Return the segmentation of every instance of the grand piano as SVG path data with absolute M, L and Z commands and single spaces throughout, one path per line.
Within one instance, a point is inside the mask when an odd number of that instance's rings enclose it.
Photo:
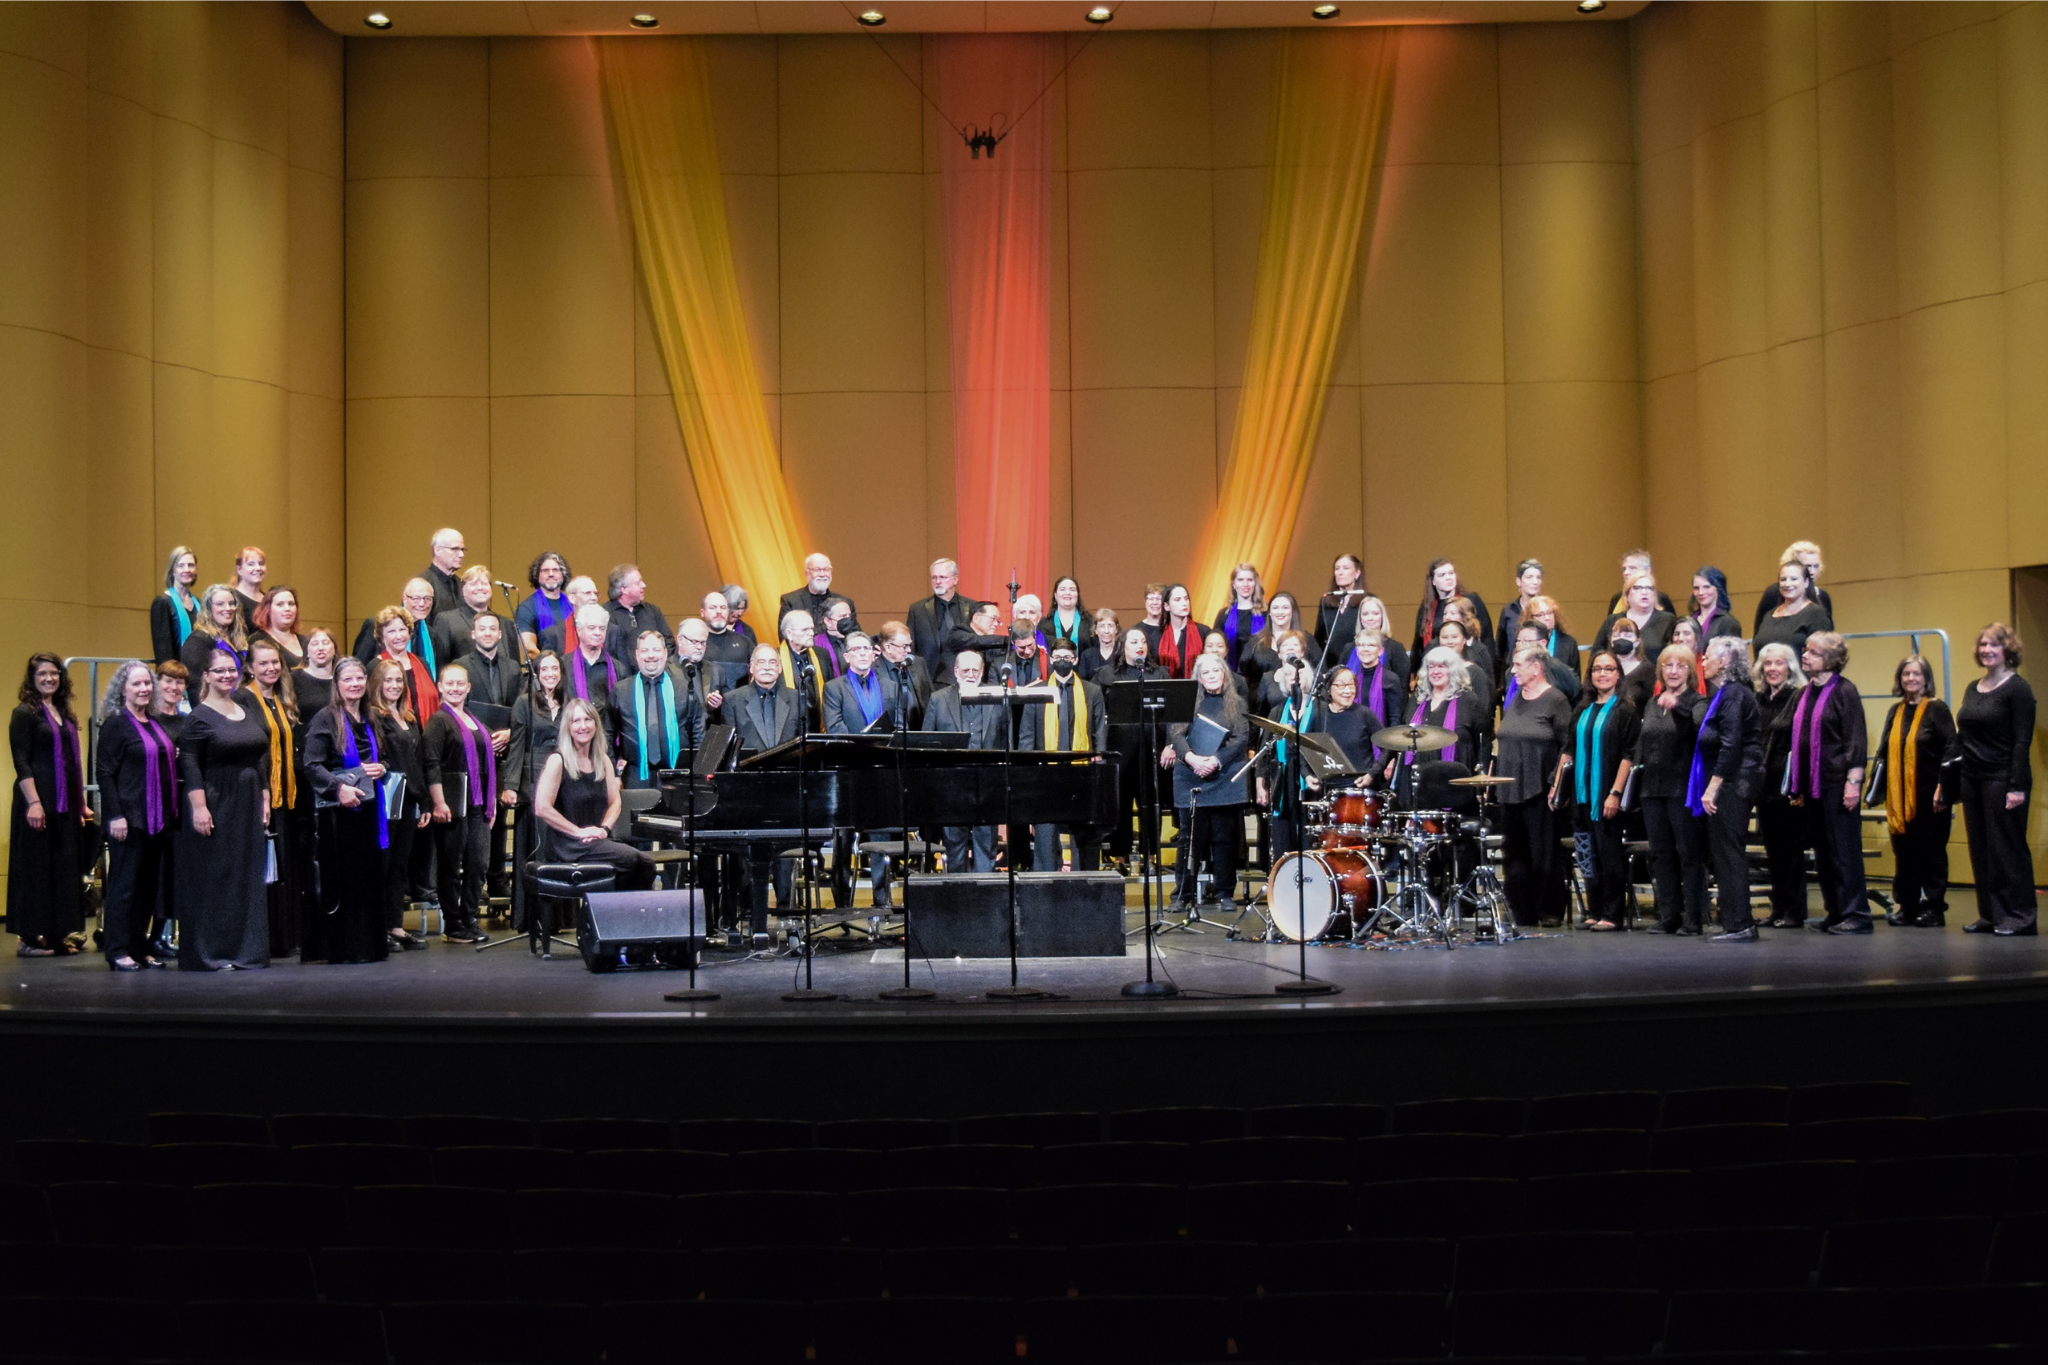
M 1115 817 L 1117 766 L 1107 755 L 968 749 L 965 733 L 912 732 L 902 748 L 894 734 L 812 735 L 743 757 L 734 767 L 699 780 L 714 798 L 708 811 L 700 800 L 695 839 L 702 849 L 744 855 L 752 869 L 754 933 L 767 932 L 767 882 L 774 857 L 802 842 L 807 825 L 812 847 L 828 844 L 838 832 L 904 827 L 1058 823 L 1110 824 Z M 634 818 L 633 835 L 674 845 L 686 839 L 691 782 L 688 772 L 660 773 L 661 803 Z

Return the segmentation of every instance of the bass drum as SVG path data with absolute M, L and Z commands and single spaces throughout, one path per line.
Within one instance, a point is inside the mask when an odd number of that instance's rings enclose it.
M 1380 869 L 1368 850 L 1361 848 L 1339 848 L 1286 855 L 1275 863 L 1267 883 L 1268 913 L 1275 930 L 1289 942 L 1348 939 L 1382 902 L 1384 890 Z

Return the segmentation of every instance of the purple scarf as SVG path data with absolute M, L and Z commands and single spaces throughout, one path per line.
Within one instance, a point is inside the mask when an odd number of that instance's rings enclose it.
M 566 623 L 573 614 L 573 610 L 565 600 L 559 598 L 552 601 L 544 591 L 537 592 L 534 599 L 535 603 L 536 634 L 552 628 L 557 619 L 557 608 L 561 609 L 560 619 Z
M 362 764 L 353 726 L 345 710 L 339 710 L 339 716 L 342 745 L 342 755 L 345 765 L 351 769 Z M 389 850 L 388 815 L 385 811 L 380 784 L 373 783 L 370 798 L 375 816 L 380 850 Z M 369 762 L 377 764 L 380 760 L 374 724 L 366 719 L 363 723 L 365 732 L 369 740 Z
M 1239 626 L 1240 614 L 1248 615 L 1252 623 L 1250 634 L 1256 635 L 1266 628 L 1267 616 L 1262 613 L 1245 610 L 1237 599 L 1233 598 L 1232 604 L 1225 616 L 1223 632 L 1230 645 L 1225 661 L 1233 672 L 1239 670 L 1240 637 Z
M 54 811 L 60 814 L 68 812 L 70 807 L 68 772 L 69 762 L 76 762 L 77 734 L 75 723 L 67 716 L 59 721 L 51 707 L 45 703 L 43 710 L 45 722 L 50 730 L 53 749 L 54 787 Z M 67 763 L 67 755 L 72 756 Z
M 1448 703 L 1442 727 L 1455 733 L 1457 724 L 1457 714 L 1458 698 L 1454 695 Z M 1410 723 L 1418 726 L 1426 723 L 1426 717 L 1431 705 L 1430 698 L 1426 695 L 1416 709 Z M 1455 744 L 1439 751 L 1439 761 L 1456 762 L 1456 749 Z M 1404 755 L 1404 764 L 1411 766 L 1416 762 L 1416 752 L 1411 750 Z
M 1822 796 L 1821 787 L 1822 775 L 1821 742 L 1826 706 L 1841 675 L 1831 674 L 1827 682 L 1818 688 L 1809 686 L 1796 704 L 1792 728 L 1792 741 L 1787 770 L 1791 787 L 1788 794 L 1818 799 Z
M 494 750 L 489 731 L 467 713 L 451 707 L 462 742 L 469 786 L 469 807 L 483 805 L 487 811 L 496 798 L 497 780 Z M 479 788 L 480 765 L 488 784 Z M 478 752 L 480 734 L 481 738 L 482 759 L 480 764 Z
M 144 747 L 145 755 L 145 782 L 146 834 L 159 834 L 165 828 L 167 807 L 166 796 L 174 803 L 176 798 L 175 748 L 169 736 L 152 717 L 139 718 L 129 711 L 129 717 Z
M 1700 748 L 1696 740 L 1688 781 L 1685 802 L 1687 809 L 1697 816 L 1703 816 L 1707 814 L 1702 803 L 1702 797 L 1706 783 L 1705 766 Z M 1725 683 L 1716 692 L 1700 724 L 1699 732 L 1702 736 L 1712 723 L 1727 690 Z
M 589 687 L 586 661 L 579 646 L 572 650 L 572 674 L 575 694 L 579 699 L 589 700 Z M 617 681 L 616 663 L 608 653 L 603 656 L 606 668 L 608 687 L 615 688 Z

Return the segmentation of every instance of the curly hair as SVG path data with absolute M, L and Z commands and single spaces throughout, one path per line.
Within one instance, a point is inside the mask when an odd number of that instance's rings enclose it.
M 35 685 L 35 675 L 40 665 L 47 662 L 58 670 L 60 680 L 57 691 L 50 700 L 59 713 L 68 719 L 72 717 L 73 683 L 61 657 L 50 652 L 38 652 L 29 657 L 18 693 L 18 701 L 25 705 L 41 704 L 42 698 Z

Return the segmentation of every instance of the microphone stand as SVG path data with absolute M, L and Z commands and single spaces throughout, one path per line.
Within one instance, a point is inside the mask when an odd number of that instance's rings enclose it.
M 664 1000 L 685 1002 L 715 1000 L 720 998 L 719 992 L 698 988 L 696 978 L 700 947 L 697 923 L 703 904 L 703 882 L 696 836 L 697 822 L 697 797 L 696 751 L 693 747 L 692 760 L 686 779 L 686 844 L 691 875 L 687 931 L 690 942 L 689 967 L 689 984 L 686 989 L 665 994 Z M 693 697 L 696 691 L 699 669 L 698 661 L 687 661 L 684 666 L 687 689 Z
M 899 893 L 903 917 L 904 978 L 902 986 L 881 992 L 879 998 L 892 1001 L 926 1000 L 934 998 L 935 992 L 911 985 L 911 889 L 910 826 L 907 820 L 907 781 L 905 761 L 909 729 L 907 720 L 910 680 L 899 676 L 897 704 L 895 710 L 893 739 L 896 750 L 897 800 L 902 854 Z
M 1009 986 L 992 988 L 985 993 L 989 998 L 1017 1000 L 1039 998 L 1046 992 L 1019 983 L 1018 952 L 1017 863 L 1020 850 L 1013 836 L 1009 841 L 1007 858 L 1008 934 L 1010 980 Z M 1012 817 L 1012 781 L 1017 723 L 1017 703 L 1011 699 L 1015 690 L 1014 666 L 1006 663 L 1005 668 L 1003 713 L 1006 721 L 1004 774 L 1004 826 L 1007 834 L 1014 836 L 1015 828 Z M 1018 588 L 1013 570 L 1009 587 L 1013 607 Z
M 1294 834 L 1294 877 L 1295 911 L 1301 931 L 1298 938 L 1298 975 L 1296 979 L 1276 982 L 1275 994 L 1288 997 L 1310 996 L 1334 993 L 1337 989 L 1333 983 L 1309 977 L 1306 971 L 1307 926 L 1305 908 L 1305 814 L 1300 801 L 1300 779 L 1302 714 L 1296 714 L 1297 739 L 1289 748 L 1285 767 L 1288 795 L 1295 814 L 1291 823 Z M 1296 685 L 1296 700 L 1300 701 L 1300 688 Z
M 798 677 L 798 710 L 799 726 L 797 767 L 800 828 L 799 854 L 801 878 L 799 897 L 803 907 L 804 929 L 804 986 L 785 993 L 781 998 L 786 1002 L 813 1003 L 836 1000 L 836 993 L 814 989 L 813 982 L 813 885 L 810 869 L 810 813 L 807 796 L 807 754 L 810 731 L 811 683 L 816 671 L 806 647 L 802 652 L 792 649 L 791 653 Z
M 1121 995 L 1138 998 L 1170 998 L 1180 994 L 1175 982 L 1155 980 L 1153 972 L 1156 935 L 1168 926 L 1155 922 L 1153 907 L 1154 856 L 1157 850 L 1157 782 L 1159 745 L 1156 736 L 1157 713 L 1166 705 L 1164 699 L 1141 695 L 1146 739 L 1143 761 L 1147 770 L 1146 795 L 1141 801 L 1139 836 L 1141 840 L 1140 865 L 1142 903 L 1144 907 L 1145 979 L 1124 984 Z

